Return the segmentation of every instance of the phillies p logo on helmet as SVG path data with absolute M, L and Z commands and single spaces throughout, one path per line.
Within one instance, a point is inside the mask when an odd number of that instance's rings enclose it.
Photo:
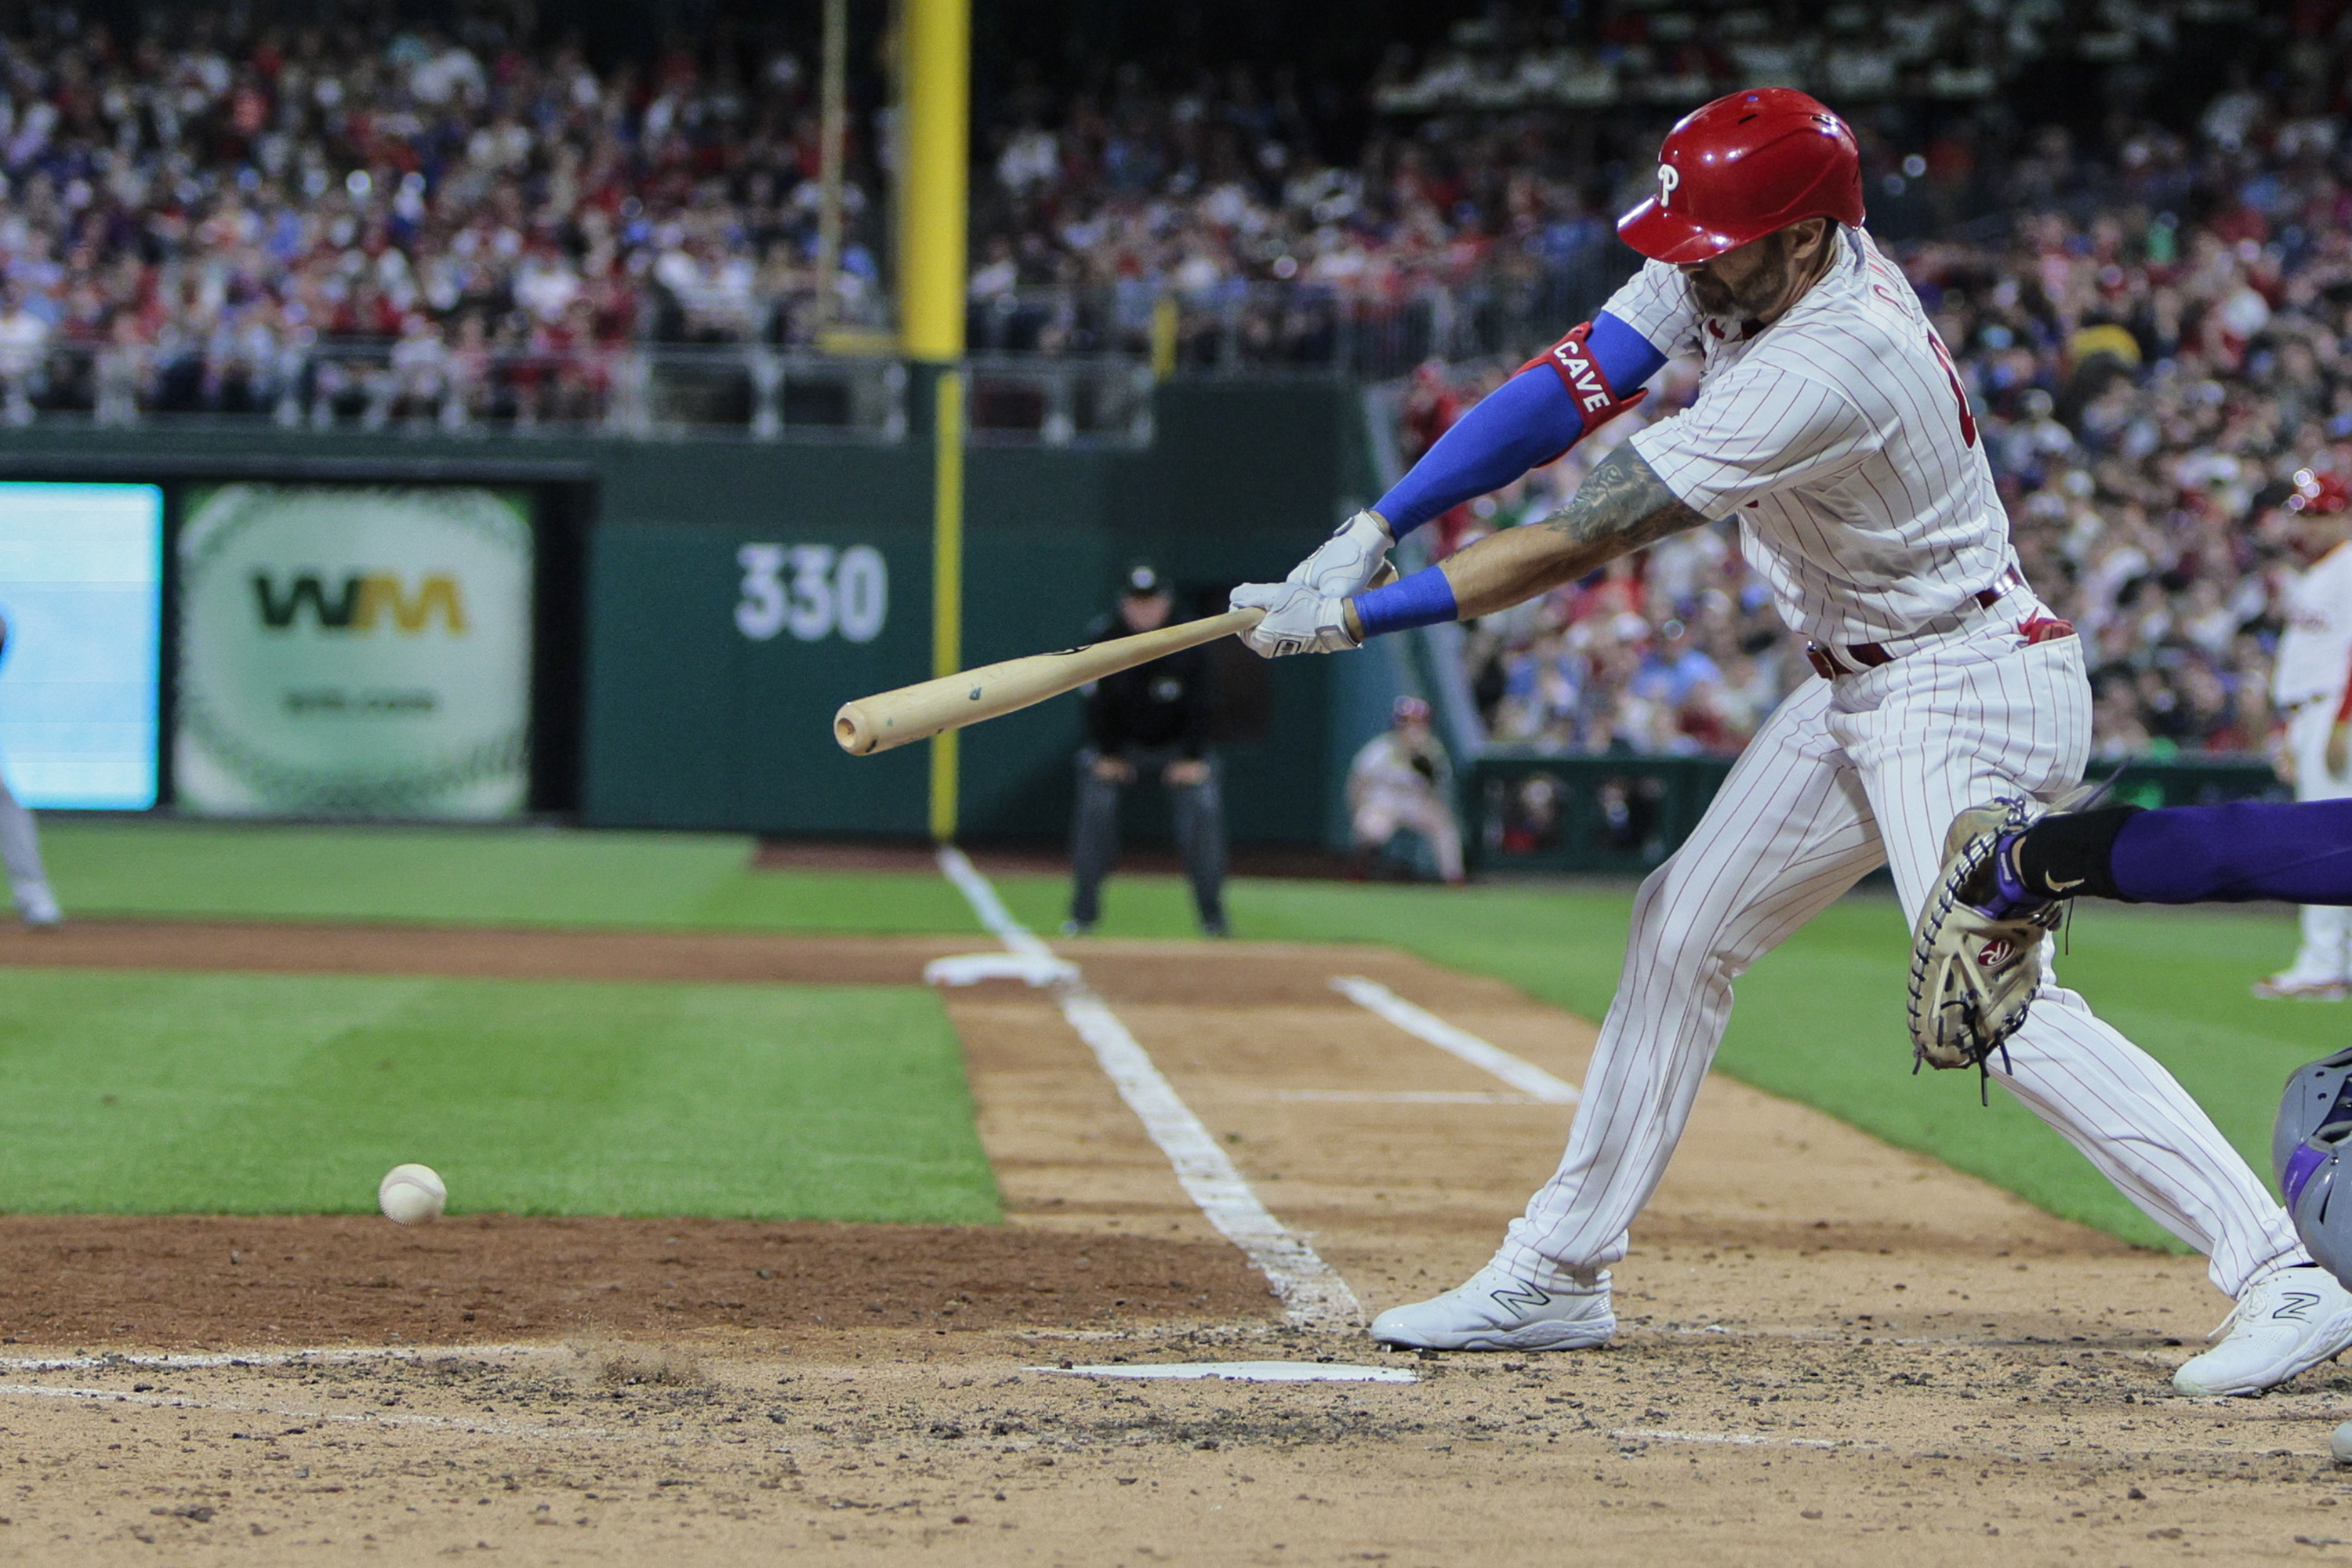
M 1680 184 L 1681 177 L 1680 171 L 1672 165 L 1662 163 L 1657 170 L 1660 187 L 1658 205 L 1662 210 L 1670 206 L 1672 195 Z

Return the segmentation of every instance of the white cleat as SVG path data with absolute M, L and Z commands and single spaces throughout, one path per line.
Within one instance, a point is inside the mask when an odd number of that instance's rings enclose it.
M 2257 1394 L 2352 1347 L 2352 1294 L 2323 1268 L 2311 1266 L 2283 1268 L 2249 1288 L 2215 1333 L 2221 1342 L 2181 1366 L 2172 1380 L 2179 1394 L 2195 1396 Z
M 55 927 L 62 922 L 62 910 L 49 885 L 45 882 L 23 884 L 15 889 L 16 902 L 21 920 L 27 926 L 38 928 Z
M 2295 999 L 2323 1001 L 2341 1001 L 2352 999 L 2352 985 L 2340 978 L 2310 977 L 2298 975 L 2290 971 L 2264 978 L 2252 985 L 2252 995 L 2262 999 Z
M 1565 1290 L 1543 1288 L 1517 1279 L 1490 1263 L 1462 1286 L 1429 1300 L 1386 1310 L 1375 1319 L 1369 1332 L 1378 1343 L 1414 1349 L 1520 1352 L 1590 1348 L 1606 1344 L 1613 1336 L 1615 1323 L 1607 1273 L 1601 1274 L 1591 1289 Z

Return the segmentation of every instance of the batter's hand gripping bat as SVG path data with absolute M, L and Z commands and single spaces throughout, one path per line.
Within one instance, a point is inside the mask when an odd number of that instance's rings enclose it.
M 1034 705 L 1087 683 L 1152 660 L 1249 629 L 1263 617 L 1262 610 L 1237 610 L 1066 650 L 1023 657 L 858 699 L 842 706 L 834 721 L 835 738 L 853 756 L 869 755 Z

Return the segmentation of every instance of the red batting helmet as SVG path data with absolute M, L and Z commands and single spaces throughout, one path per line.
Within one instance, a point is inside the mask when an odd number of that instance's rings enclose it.
M 2352 510 L 2352 485 L 2336 473 L 2301 469 L 2294 477 L 2295 490 L 2284 502 L 2288 510 L 2298 513 L 2326 515 Z
M 1683 119 L 1669 132 L 1659 153 L 1659 193 L 1620 218 L 1617 231 L 1629 246 L 1647 257 L 1675 265 L 1704 261 L 1807 217 L 1826 216 L 1859 227 L 1865 219 L 1857 144 L 1846 123 L 1814 98 L 1792 89 L 1763 88 L 1721 97 Z

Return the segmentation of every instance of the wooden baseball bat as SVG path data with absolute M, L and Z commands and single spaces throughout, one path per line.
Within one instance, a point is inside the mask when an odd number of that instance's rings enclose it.
M 856 700 L 841 707 L 833 724 L 836 742 L 853 756 L 866 756 L 1031 706 L 1109 675 L 1247 629 L 1263 618 L 1264 611 L 1242 609 L 1066 650 L 1023 657 Z

